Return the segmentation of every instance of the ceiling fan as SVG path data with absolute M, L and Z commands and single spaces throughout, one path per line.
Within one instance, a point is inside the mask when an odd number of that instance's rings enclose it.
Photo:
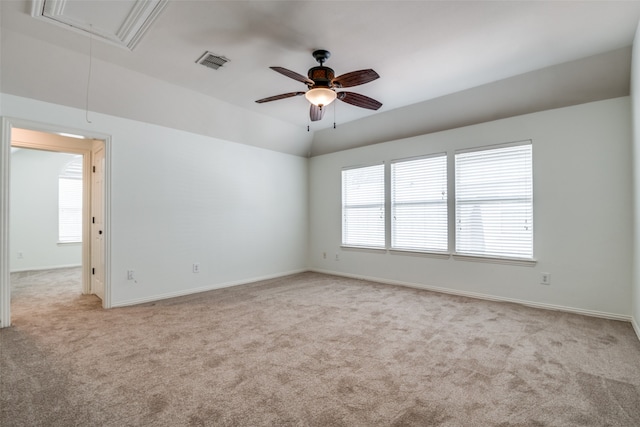
M 307 77 L 282 67 L 269 67 L 273 70 L 293 79 L 306 84 L 309 90 L 305 91 L 291 92 L 260 99 L 254 102 L 263 103 L 303 95 L 311 103 L 310 110 L 311 121 L 317 121 L 322 119 L 326 107 L 337 98 L 342 101 L 358 107 L 374 110 L 378 110 L 382 105 L 379 101 L 358 93 L 342 91 L 336 93 L 336 89 L 361 85 L 378 79 L 379 75 L 373 69 L 367 69 L 350 72 L 336 77 L 333 69 L 323 66 L 324 62 L 331 56 L 330 52 L 326 50 L 315 50 L 312 55 L 320 65 L 309 69 Z

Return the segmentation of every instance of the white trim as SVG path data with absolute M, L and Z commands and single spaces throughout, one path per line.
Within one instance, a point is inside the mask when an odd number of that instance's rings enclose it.
M 11 326 L 10 295 L 9 228 L 9 192 L 10 170 L 10 143 L 11 122 L 3 116 L 0 125 L 0 171 L 2 171 L 0 177 L 0 235 L 4 237 L 0 239 L 0 329 Z
M 103 308 L 107 309 L 112 307 L 111 270 L 111 179 L 112 175 L 111 170 L 111 136 L 108 135 L 102 138 L 93 138 L 103 140 L 104 146 L 104 159 L 103 182 L 103 221 L 104 237 L 103 239 L 104 251 L 103 255 L 104 259 L 104 289 Z
M 146 0 L 139 1 L 116 34 L 116 35 L 130 50 L 134 50 L 137 45 L 167 5 L 168 0 Z
M 220 283 L 192 289 L 180 291 L 165 293 L 148 297 L 122 301 L 112 305 L 112 308 L 119 307 L 123 307 L 153 302 L 161 300 L 184 296 L 225 288 L 244 285 L 261 281 L 283 277 L 311 271 L 307 269 L 299 269 L 286 272 L 240 280 L 236 281 Z
M 532 139 L 525 139 L 527 140 L 514 141 L 510 142 L 493 144 L 475 147 L 470 148 L 466 148 L 454 150 L 454 154 L 461 154 L 487 150 L 514 147 L 526 145 L 533 145 Z
M 393 159 L 389 161 L 389 164 L 400 163 L 408 161 L 422 160 L 424 159 L 443 156 L 443 157 L 448 158 L 448 154 L 447 150 L 442 152 L 438 152 L 429 154 L 414 156 L 403 158 Z
M 66 0 L 32 0 L 31 16 L 35 18 L 75 32 L 86 36 L 93 37 L 118 47 L 133 51 L 142 38 L 164 9 L 168 3 L 168 0 L 137 0 L 130 12 L 120 24 L 119 29 L 115 33 L 100 27 L 94 27 L 91 23 L 77 20 L 71 16 L 64 14 Z
M 435 258 L 442 259 L 449 259 L 451 255 L 449 252 L 425 251 L 420 250 L 398 249 L 389 249 L 388 253 L 392 255 L 411 256 L 415 256 Z
M 82 267 L 82 264 L 71 264 L 69 265 L 44 266 L 38 267 L 30 267 L 28 268 L 11 270 L 11 273 L 19 273 L 33 271 L 38 271 L 55 270 L 69 268 L 73 268 Z
M 386 247 L 366 246 L 346 245 L 342 244 L 340 246 L 341 249 L 346 250 L 369 251 L 376 252 L 376 253 L 383 252 L 387 253 L 387 249 Z
M 451 289 L 434 286 L 380 278 L 319 269 L 310 269 L 314 272 L 345 277 L 370 281 L 378 283 L 402 286 L 407 287 L 466 297 L 490 301 L 515 303 L 529 307 L 578 314 L 593 317 L 630 322 L 632 320 L 631 316 L 617 314 L 592 310 L 583 309 L 552 304 L 540 303 L 517 299 L 472 292 Z
M 364 164 L 359 165 L 345 166 L 341 168 L 341 172 L 344 171 L 356 169 L 371 167 L 375 166 L 386 165 L 386 161 L 378 161 L 376 162 Z
M 91 154 L 90 139 L 75 139 L 69 140 L 69 138 L 60 136 L 58 132 L 49 132 L 36 128 L 18 125 L 12 125 L 11 138 L 10 144 L 14 147 L 18 147 L 39 150 L 45 150 L 53 152 L 71 153 L 81 155 L 83 159 L 82 177 L 85 181 L 91 174 L 91 169 L 90 160 Z M 83 185 L 82 195 L 83 199 L 82 203 L 83 207 L 82 232 L 82 236 L 90 236 L 90 224 L 89 217 L 83 213 L 90 212 L 91 186 Z M 91 277 L 88 268 L 83 270 L 82 279 L 82 290 L 83 294 L 89 294 Z M 81 253 L 83 264 L 90 265 L 90 246 L 81 242 L 68 242 L 71 243 L 78 243 L 82 244 Z M 46 140 L 33 140 L 33 131 L 40 132 L 44 132 L 48 134 Z M 25 136 L 23 130 L 27 132 Z
M 9 194 L 11 132 L 12 128 L 24 129 L 57 135 L 61 132 L 82 135 L 89 139 L 104 141 L 105 157 L 104 186 L 104 199 L 105 205 L 104 230 L 105 294 L 102 303 L 104 309 L 111 307 L 111 280 L 110 232 L 111 170 L 111 136 L 85 129 L 71 128 L 59 125 L 32 121 L 31 120 L 2 116 L 0 124 L 0 165 L 3 172 L 0 176 L 0 234 L 2 238 L 0 242 L 0 329 L 11 325 L 9 253 Z M 89 283 L 88 268 L 83 270 L 83 283 Z M 83 247 L 83 262 L 90 266 L 90 259 L 86 257 L 86 252 Z M 87 162 L 89 168 L 91 162 Z

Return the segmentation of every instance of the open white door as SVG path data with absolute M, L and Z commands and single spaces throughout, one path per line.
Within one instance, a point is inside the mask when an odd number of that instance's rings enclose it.
M 91 211 L 91 231 L 90 235 L 91 243 L 91 293 L 95 294 L 102 300 L 104 300 L 104 202 L 104 172 L 105 158 L 104 141 L 94 140 L 92 152 Z

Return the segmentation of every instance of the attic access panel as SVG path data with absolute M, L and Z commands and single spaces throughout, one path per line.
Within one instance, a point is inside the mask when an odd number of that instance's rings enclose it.
M 104 40 L 132 51 L 145 33 L 162 11 L 169 0 L 121 0 L 117 1 L 103 0 L 88 1 L 66 0 L 34 0 L 32 4 L 32 16 L 67 28 L 79 32 Z

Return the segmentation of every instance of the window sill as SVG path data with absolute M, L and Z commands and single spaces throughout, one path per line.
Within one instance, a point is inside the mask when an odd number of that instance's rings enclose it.
M 368 251 L 376 253 L 385 252 L 388 250 L 385 248 L 377 247 L 359 246 L 345 245 L 341 245 L 340 247 L 345 250 L 349 250 Z
M 494 257 L 475 255 L 462 254 L 458 253 L 453 253 L 452 256 L 454 260 L 465 261 L 492 263 L 511 265 L 529 266 L 533 267 L 537 264 L 537 260 L 533 259 L 516 258 L 506 257 Z
M 58 241 L 57 244 L 59 246 L 76 245 L 81 245 L 82 243 L 81 241 L 75 242 L 64 242 Z
M 393 255 L 418 256 L 428 257 L 442 259 L 447 259 L 452 255 L 448 252 L 424 251 L 404 249 L 400 249 L 390 248 L 389 253 Z

